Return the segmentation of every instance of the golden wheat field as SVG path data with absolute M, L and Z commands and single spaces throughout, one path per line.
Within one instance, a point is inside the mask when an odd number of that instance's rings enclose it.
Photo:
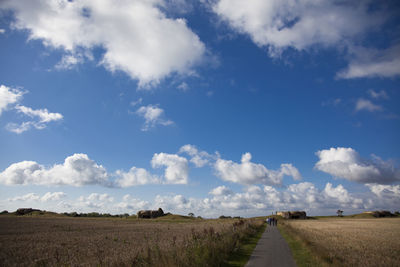
M 0 217 L 0 266 L 161 266 L 216 266 L 221 265 L 226 257 L 239 245 L 241 239 L 263 223 L 262 221 L 232 219 L 216 220 L 205 220 L 199 219 L 187 220 L 164 220 L 128 219 L 80 218 L 58 217 L 50 218 L 9 216 L 11 217 Z
M 298 237 L 310 247 L 312 251 L 321 256 L 325 261 L 334 265 L 343 266 L 400 266 L 400 218 L 359 219 L 350 219 L 330 218 L 330 219 L 282 221 L 283 225 L 290 232 Z

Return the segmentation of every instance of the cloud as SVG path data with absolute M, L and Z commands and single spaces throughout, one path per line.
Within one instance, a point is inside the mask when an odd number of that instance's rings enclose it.
M 5 128 L 10 131 L 15 133 L 20 134 L 28 130 L 33 127 L 40 130 L 46 128 L 48 122 L 57 121 L 63 119 L 63 116 L 59 113 L 51 113 L 46 109 L 41 109 L 35 110 L 29 107 L 17 104 L 21 101 L 24 92 L 17 89 L 13 89 L 3 85 L 0 85 L 0 116 L 2 111 L 9 109 L 12 105 L 12 109 L 36 120 L 26 121 L 19 124 L 15 123 L 8 123 Z
M 174 211 L 178 213 L 185 214 L 186 214 L 195 210 L 202 209 L 203 205 L 202 200 L 198 200 L 193 198 L 186 199 L 183 195 L 167 195 L 165 196 L 157 195 L 154 200 L 153 204 L 153 208 L 163 207 L 162 208 L 163 210 L 168 211 Z
M 219 0 L 214 3 L 212 9 L 222 20 L 227 22 L 232 28 L 241 33 L 249 35 L 253 42 L 260 46 L 268 46 L 271 57 L 279 54 L 281 51 L 290 47 L 299 50 L 305 50 L 315 45 L 332 46 L 348 42 L 348 40 L 356 37 L 381 21 L 382 20 L 373 13 L 368 11 L 368 4 L 366 1 L 356 2 L 343 2 L 339 3 L 330 1 L 306 1 L 274 0 L 270 1 L 256 0 L 251 0 L 244 2 L 240 0 Z
M 15 22 L 11 25 L 14 29 L 27 31 L 29 35 L 29 40 L 41 40 L 46 47 L 61 49 L 68 55 L 73 55 L 78 51 L 82 50 L 90 52 L 99 47 L 105 51 L 99 63 L 111 72 L 122 71 L 130 77 L 139 81 L 139 86 L 143 88 L 158 84 L 162 79 L 175 73 L 180 74 L 189 74 L 193 72 L 193 67 L 201 62 L 206 51 L 205 46 L 196 34 L 191 31 L 184 19 L 167 17 L 160 7 L 168 5 L 168 1 L 158 0 L 125 0 L 119 1 L 117 6 L 112 0 L 50 1 L 42 1 L 33 4 L 30 0 L 16 1 L 2 1 L 1 8 L 14 10 Z M 77 57 L 66 56 L 62 59 L 58 66 L 70 66 L 76 63 Z
M 113 202 L 114 200 L 114 198 L 110 196 L 106 193 L 101 194 L 97 193 L 93 193 L 88 196 L 89 197 L 83 198 L 81 196 L 81 199 L 92 201 L 104 201 Z
M 373 49 L 369 49 L 357 47 L 354 53 L 354 58 L 350 62 L 349 66 L 345 69 L 337 73 L 337 77 L 342 79 L 361 78 L 370 78 L 377 77 L 386 78 L 400 76 L 400 43 L 386 49 L 382 50 Z
M 12 164 L 0 173 L 0 183 L 7 185 L 67 185 L 72 186 L 99 185 L 109 187 L 120 187 L 124 188 L 129 187 L 148 184 L 187 184 L 189 171 L 187 159 L 174 154 L 155 153 L 151 161 L 153 168 L 162 167 L 166 167 L 164 176 L 162 177 L 151 173 L 145 169 L 132 166 L 129 171 L 118 170 L 113 173 L 107 172 L 106 168 L 92 160 L 85 154 L 74 154 L 66 158 L 63 164 L 56 164 L 50 167 L 43 166 L 34 161 L 23 161 Z
M 176 87 L 183 92 L 185 92 L 189 90 L 189 86 L 188 85 L 186 82 L 183 82 Z
M 50 193 L 52 192 L 47 192 L 46 194 L 42 196 L 41 200 L 45 202 L 50 201 L 57 201 L 61 199 L 66 197 L 67 195 L 63 192 L 56 192 Z
M 233 193 L 234 192 L 225 186 L 220 186 L 218 187 L 213 189 L 208 193 L 215 196 L 221 196 L 232 195 Z
M 116 184 L 121 187 L 129 187 L 138 185 L 151 184 L 157 184 L 161 182 L 159 178 L 155 175 L 150 174 L 147 170 L 142 168 L 133 167 L 128 171 L 130 172 L 124 172 L 120 170 L 116 170 L 116 176 L 119 177 L 116 181 Z
M 371 97 L 375 99 L 389 99 L 389 97 L 385 90 L 375 91 L 371 89 L 367 91 L 370 96 Z
M 15 108 L 18 113 L 22 113 L 32 118 L 38 120 L 23 122 L 20 124 L 12 123 L 8 123 L 5 128 L 10 131 L 15 133 L 20 134 L 28 130 L 32 127 L 40 130 L 46 128 L 46 124 L 53 121 L 63 120 L 63 115 L 59 113 L 50 113 L 47 109 L 43 109 L 33 110 L 32 108 L 23 106 L 18 104 Z
M 283 210 L 305 210 L 309 213 L 318 214 L 330 212 L 332 215 L 338 208 L 345 209 L 347 213 L 350 210 L 359 210 L 364 208 L 364 201 L 371 196 L 366 194 L 365 199 L 354 196 L 350 193 L 341 185 L 335 187 L 328 182 L 323 190 L 317 189 L 314 184 L 307 182 L 302 183 L 289 185 L 286 189 L 278 190 L 271 186 L 266 186 L 262 187 L 253 185 L 245 187 L 241 193 L 235 193 L 225 186 L 220 186 L 211 190 L 209 194 L 213 197 L 203 199 L 189 198 L 179 194 L 174 194 L 163 196 L 157 195 L 153 203 L 153 207 L 160 207 L 171 212 L 187 214 L 188 212 L 192 212 L 206 216 L 217 217 L 221 215 L 242 216 L 258 216 L 268 214 L 272 211 Z
M 188 184 L 188 178 L 189 172 L 188 163 L 187 159 L 179 156 L 175 154 L 159 153 L 155 153 L 151 161 L 151 163 L 153 168 L 161 167 L 165 166 L 166 167 L 165 171 L 164 176 L 166 180 L 166 183 L 175 184 Z
M 10 198 L 7 200 L 11 202 L 18 201 L 36 201 L 40 200 L 40 196 L 35 193 L 29 193 L 27 194 L 26 194 L 22 196 L 18 196 L 11 198 Z
M 84 63 L 85 59 L 83 55 L 78 53 L 73 54 L 63 55 L 63 56 L 60 61 L 55 66 L 55 68 L 60 70 L 69 69 L 73 69 L 76 65 Z
M 358 112 L 359 111 L 365 110 L 370 112 L 381 111 L 383 110 L 382 106 L 377 105 L 373 103 L 369 100 L 361 98 L 359 98 L 356 103 L 355 110 L 356 111 Z
M 338 72 L 336 77 L 345 79 L 367 77 L 394 77 L 400 75 L 400 45 L 396 44 L 386 49 L 361 48 L 358 44 L 367 37 L 368 32 L 381 30 L 389 19 L 397 16 L 396 12 L 388 9 L 384 2 L 377 5 L 372 1 L 308 1 L 274 0 L 267 1 L 261 0 L 250 0 L 246 1 L 236 0 L 216 0 L 211 5 L 213 12 L 217 14 L 221 20 L 227 23 L 231 28 L 240 33 L 248 35 L 255 44 L 260 47 L 267 47 L 270 57 L 279 57 L 282 52 L 291 48 L 298 51 L 310 50 L 317 48 L 336 48 L 342 53 L 348 53 L 349 64 L 347 68 Z
M 45 123 L 62 119 L 63 117 L 61 114 L 57 113 L 49 113 L 47 109 L 44 109 L 34 110 L 31 108 L 19 105 L 18 104 L 15 108 L 17 109 L 17 111 L 33 118 L 38 116 L 40 123 Z
M 141 104 L 143 100 L 144 99 L 140 98 L 135 101 L 131 101 L 130 105 L 133 107 Z
M 140 210 L 147 209 L 149 208 L 149 202 L 134 198 L 129 194 L 127 194 L 123 196 L 123 201 L 119 202 L 116 206 L 118 210 L 123 211 L 123 212 L 130 211 L 135 213 Z
M 400 201 L 400 185 L 390 185 L 370 184 L 366 184 L 366 185 L 374 194 L 380 198 L 382 198 L 397 199 L 399 203 Z
M 136 112 L 137 115 L 141 116 L 145 119 L 145 123 L 141 130 L 143 131 L 147 131 L 151 128 L 153 128 L 157 125 L 161 125 L 165 126 L 172 125 L 173 121 L 161 118 L 164 116 L 164 110 L 160 108 L 157 106 L 151 105 L 147 105 L 149 106 L 141 106 Z
M 109 175 L 104 167 L 97 164 L 85 154 L 75 154 L 66 158 L 63 164 L 56 164 L 49 168 L 47 168 L 33 161 L 23 161 L 12 164 L 2 172 L 0 174 L 0 182 L 6 185 L 25 185 L 29 184 L 42 185 L 68 185 L 72 186 L 95 185 L 95 184 L 109 186 Z
M 400 180 L 400 170 L 394 166 L 391 162 L 386 162 L 374 155 L 373 160 L 368 160 L 361 158 L 357 151 L 351 148 L 337 147 L 339 148 L 331 148 L 328 150 L 321 150 L 316 153 L 320 160 L 316 163 L 315 168 L 319 170 L 327 173 L 335 177 L 343 178 L 353 182 L 366 183 L 389 184 Z
M 28 201 L 26 202 L 35 201 L 47 202 L 52 201 L 57 201 L 68 196 L 63 192 L 47 192 L 41 197 L 35 193 L 29 193 L 22 196 L 17 196 L 13 198 L 9 198 L 8 201 L 12 202 L 19 201 Z
M 8 87 L 4 85 L 0 85 L 0 115 L 1 115 L 3 111 L 8 109 L 11 105 L 18 103 L 21 100 L 24 93 L 21 90 Z
M 79 196 L 77 206 L 82 207 L 87 207 L 93 209 L 103 209 L 108 205 L 114 201 L 114 198 L 109 195 L 106 193 L 101 194 L 97 193 L 91 193 L 88 197 L 83 196 Z
M 282 183 L 283 177 L 285 175 L 291 176 L 296 180 L 301 179 L 301 176 L 299 172 L 295 167 L 290 164 L 281 164 L 280 170 L 268 170 L 264 165 L 260 164 L 256 164 L 251 162 L 251 153 L 246 153 L 242 155 L 241 163 L 236 163 L 230 160 L 218 159 L 215 163 L 214 167 L 216 171 L 217 176 L 226 181 L 243 184 L 252 185 L 250 184 L 278 185 Z
M 179 151 L 179 153 L 185 153 L 191 156 L 190 162 L 192 162 L 197 168 L 202 167 L 209 163 L 211 159 L 212 160 L 216 158 L 204 151 L 199 151 L 196 146 L 189 144 L 186 145 L 182 146 Z
M 390 185 L 370 184 L 366 184 L 366 185 L 374 195 L 368 198 L 366 202 L 366 208 L 370 210 L 387 210 L 389 209 L 398 211 L 398 207 L 400 206 L 400 185 Z
M 4 34 L 5 33 L 5 29 L 1 29 L 0 27 L 0 34 Z

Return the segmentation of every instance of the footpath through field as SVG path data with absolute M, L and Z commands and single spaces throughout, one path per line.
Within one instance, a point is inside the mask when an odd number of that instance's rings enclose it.
M 246 266 L 247 267 L 281 266 L 286 267 L 295 267 L 296 265 L 291 253 L 290 249 L 288 245 L 281 235 L 276 226 L 268 226 L 258 242 L 256 247 L 253 252 Z

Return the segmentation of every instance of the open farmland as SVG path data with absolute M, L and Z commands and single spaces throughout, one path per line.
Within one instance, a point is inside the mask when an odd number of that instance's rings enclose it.
M 281 220 L 282 227 L 288 234 L 294 237 L 306 246 L 324 262 L 329 265 L 344 266 L 400 266 L 400 218 L 362 219 L 334 218 L 325 218 L 316 220 Z
M 32 217 L 0 216 L 0 266 L 17 266 L 48 265 L 52 266 L 67 265 L 75 266 L 79 265 L 130 266 L 219 266 L 239 244 L 244 237 L 255 233 L 257 228 L 262 225 L 263 220 L 244 220 L 234 219 L 212 220 L 174 218 L 170 219 L 163 218 L 152 220 L 128 219 L 80 218 L 58 217 L 49 218 L 43 217 Z

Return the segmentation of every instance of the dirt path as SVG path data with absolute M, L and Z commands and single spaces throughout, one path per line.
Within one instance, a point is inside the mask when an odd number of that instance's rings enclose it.
M 268 226 L 258 242 L 256 247 L 253 252 L 246 266 L 247 267 L 279 266 L 288 267 L 296 266 L 295 262 L 292 256 L 290 249 L 288 245 L 279 232 L 276 226 Z

